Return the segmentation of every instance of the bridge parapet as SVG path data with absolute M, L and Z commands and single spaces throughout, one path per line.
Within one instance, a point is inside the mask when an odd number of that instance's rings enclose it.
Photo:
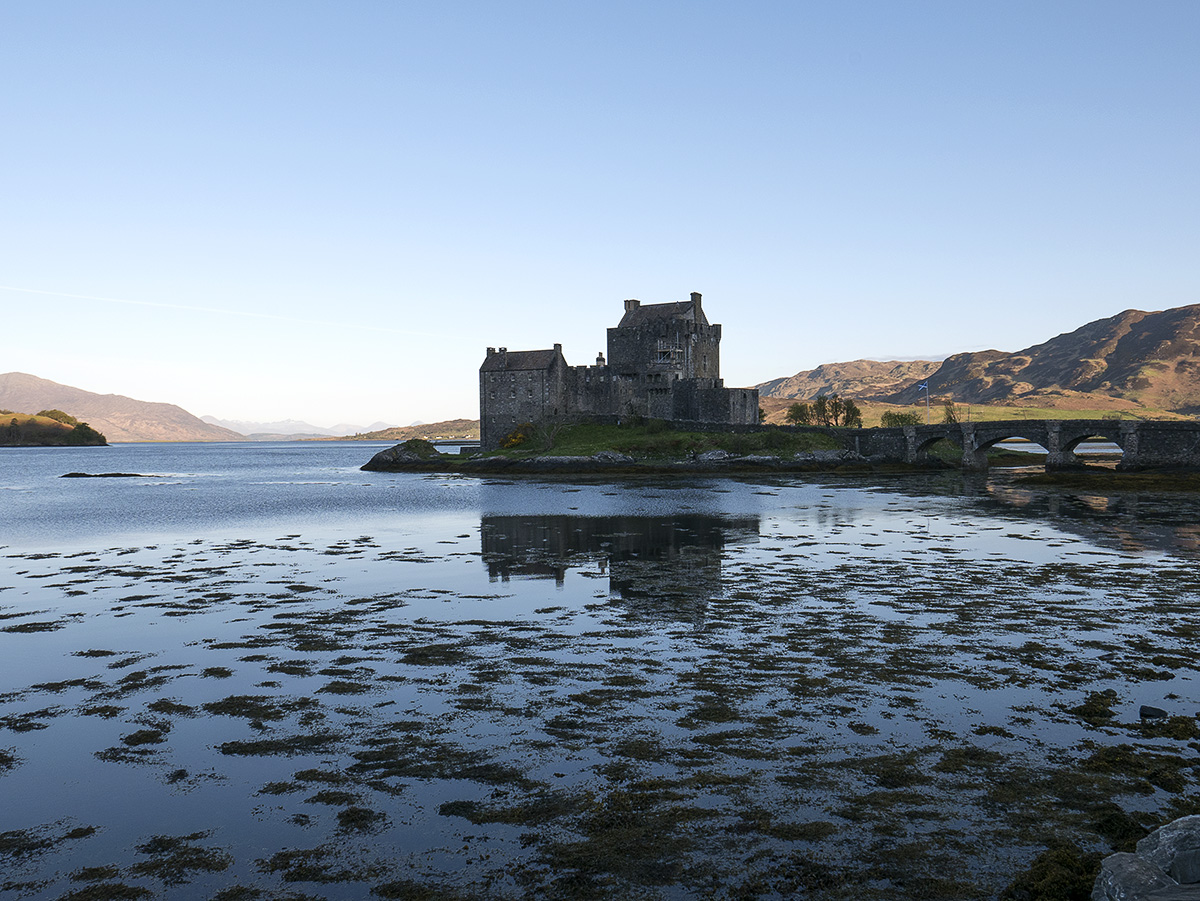
M 855 430 L 854 444 L 863 453 L 881 460 L 917 464 L 927 461 L 929 448 L 939 440 L 949 440 L 963 449 L 963 469 L 983 472 L 988 468 L 987 451 L 999 442 L 1012 439 L 1024 439 L 1040 445 L 1047 450 L 1046 470 L 1067 469 L 1081 465 L 1075 453 L 1078 443 L 1089 438 L 1103 438 L 1120 446 L 1123 455 L 1117 469 L 1126 471 L 1150 468 L 1179 468 L 1200 469 L 1200 422 L 1102 419 L 1098 420 L 1017 420 L 936 424 L 887 428 Z

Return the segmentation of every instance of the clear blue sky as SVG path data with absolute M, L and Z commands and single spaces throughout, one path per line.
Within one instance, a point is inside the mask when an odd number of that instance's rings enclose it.
M 1016 350 L 1125 309 L 1159 310 L 1200 300 L 1200 2 L 845 2 L 298 2 L 8 0 L 0 9 L 0 306 L 5 337 L 1 371 L 19 370 L 98 392 L 115 392 L 227 418 L 405 422 L 477 415 L 477 369 L 487 345 L 537 349 L 561 341 L 570 363 L 591 362 L 629 296 L 654 304 L 703 292 L 710 319 L 725 324 L 721 369 L 728 385 L 749 385 L 830 361 L 935 356 L 985 347 Z

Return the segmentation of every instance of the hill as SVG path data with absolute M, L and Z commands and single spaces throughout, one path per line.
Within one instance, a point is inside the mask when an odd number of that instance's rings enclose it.
M 0 446 L 105 446 L 107 442 L 104 436 L 85 423 L 56 410 L 41 411 L 51 415 L 34 415 L 19 413 L 6 409 L 0 409 Z
M 1012 353 L 993 350 L 952 355 L 929 378 L 929 391 L 935 396 L 952 397 L 956 402 L 971 403 L 1125 410 L 1131 407 L 1187 413 L 1200 412 L 1200 304 L 1153 312 L 1127 310 L 1115 316 L 1092 322 L 1040 344 Z M 914 403 L 923 396 L 914 382 L 887 399 L 900 405 Z
M 387 440 L 404 441 L 415 438 L 430 440 L 456 438 L 470 440 L 479 440 L 479 420 L 456 419 L 452 420 L 401 427 L 393 427 L 373 432 L 351 435 L 346 438 L 369 440 Z
M 937 403 L 948 398 L 960 404 L 1041 410 L 1040 416 L 1055 411 L 1089 411 L 1097 415 L 1124 412 L 1140 415 L 1200 414 L 1200 304 L 1153 312 L 1128 310 L 1107 319 L 1098 320 L 1034 346 L 1012 353 L 996 350 L 956 354 L 939 363 L 927 361 L 883 362 L 863 360 L 825 365 L 785 378 L 771 380 L 758 385 L 768 422 L 780 421 L 789 402 L 835 393 L 861 402 L 901 406 L 924 403 L 925 394 L 917 385 L 928 379 L 929 393 Z
M 164 441 L 226 441 L 243 440 L 242 436 L 230 430 L 206 423 L 179 407 L 172 404 L 145 402 L 114 394 L 101 395 L 22 373 L 0 374 L 0 408 L 26 413 L 33 413 L 46 409 L 58 409 L 86 422 L 113 442 Z
M 771 380 L 757 386 L 762 398 L 809 399 L 824 394 L 836 393 L 843 397 L 858 399 L 882 397 L 891 395 L 916 382 L 928 377 L 938 369 L 940 363 L 935 361 L 888 361 L 856 360 L 851 362 L 823 364 L 812 370 L 802 371 L 790 377 Z

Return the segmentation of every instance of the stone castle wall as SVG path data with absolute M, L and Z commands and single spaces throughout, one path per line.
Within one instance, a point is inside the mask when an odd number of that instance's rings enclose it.
M 689 302 L 643 306 L 636 300 L 626 301 L 623 323 L 608 330 L 608 361 L 601 355 L 594 366 L 568 366 L 558 344 L 550 351 L 510 351 L 491 348 L 480 370 L 481 447 L 496 449 L 504 438 L 521 424 L 592 417 L 642 417 L 666 420 L 748 425 L 758 423 L 758 390 L 725 388 L 719 374 L 720 324 L 709 324 L 702 311 L 700 295 L 693 293 Z

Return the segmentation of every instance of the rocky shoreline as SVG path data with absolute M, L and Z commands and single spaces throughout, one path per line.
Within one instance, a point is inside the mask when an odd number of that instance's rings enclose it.
M 639 459 L 613 451 L 603 451 L 589 456 L 541 455 L 524 457 L 429 455 L 398 445 L 375 454 L 361 470 L 377 472 L 427 472 L 568 474 L 629 474 L 846 471 L 871 470 L 880 465 L 895 470 L 895 464 L 885 464 L 849 450 L 817 450 L 786 457 L 771 455 L 737 455 L 721 450 L 711 450 L 683 459 Z

